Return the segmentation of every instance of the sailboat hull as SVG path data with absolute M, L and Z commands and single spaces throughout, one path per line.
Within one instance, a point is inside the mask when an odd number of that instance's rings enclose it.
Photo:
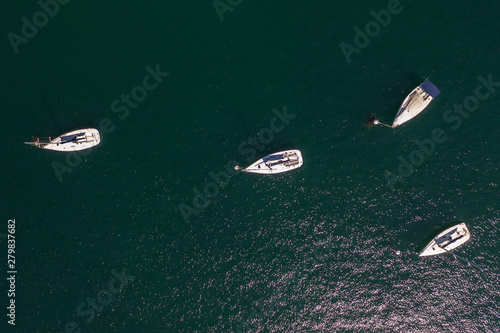
M 82 129 L 69 132 L 47 142 L 31 142 L 26 144 L 34 145 L 40 148 L 49 150 L 70 152 L 73 151 L 79 151 L 91 148 L 98 145 L 100 142 L 100 134 L 98 130 L 91 128 Z
M 427 80 L 413 90 L 405 99 L 400 107 L 392 125 L 393 129 L 394 128 L 410 120 L 416 116 L 424 110 L 434 98 L 438 96 L 440 92 L 436 86 L 430 81 Z
M 420 257 L 437 255 L 449 252 L 457 248 L 465 243 L 470 240 L 470 233 L 464 222 L 457 225 L 447 229 L 435 237 L 419 254 Z
M 302 153 L 298 150 L 288 150 L 275 153 L 268 155 L 257 161 L 248 167 L 241 170 L 248 173 L 267 174 L 274 174 L 281 173 L 293 170 L 301 167 L 303 163 Z

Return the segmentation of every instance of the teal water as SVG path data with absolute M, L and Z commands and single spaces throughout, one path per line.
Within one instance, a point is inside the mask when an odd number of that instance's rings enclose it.
M 65 332 L 107 332 L 495 332 L 500 330 L 499 249 L 499 125 L 500 87 L 479 90 L 490 93 L 460 125 L 443 115 L 476 91 L 480 76 L 500 83 L 500 27 L 498 2 L 445 1 L 429 4 L 401 0 L 402 10 L 347 62 L 338 44 L 353 43 L 356 25 L 362 28 L 373 19 L 369 12 L 388 8 L 388 1 L 270 3 L 245 1 L 224 13 L 221 21 L 211 1 L 106 4 L 98 1 L 68 2 L 16 53 L 7 36 L 10 32 L 21 34 L 23 15 L 31 19 L 40 8 L 36 1 L 2 4 L 1 106 L 2 160 L 2 233 L 7 234 L 7 219 L 16 219 L 16 326 L 7 324 L 8 295 L 2 290 L 1 332 Z M 236 174 L 186 223 L 180 207 L 193 207 L 193 198 L 234 160 L 243 166 L 251 163 L 249 138 L 258 135 L 284 109 L 294 117 L 257 152 L 255 158 L 283 149 L 301 149 L 306 163 L 298 171 L 272 176 Z M 106 118 L 101 145 L 82 157 L 40 150 L 22 144 L 34 135 L 53 136 L 79 128 L 98 127 Z M 442 92 L 419 117 L 394 130 L 382 127 L 367 129 L 364 122 L 374 112 L 381 121 L 390 123 L 404 97 L 427 76 Z M 473 239 L 455 252 L 471 264 L 450 255 L 420 259 L 416 254 L 435 234 L 458 221 L 467 223 Z M 392 190 L 383 174 L 396 173 L 401 161 L 418 148 L 414 140 L 426 141 L 438 127 L 446 136 L 413 172 Z M 129 94 L 157 64 L 168 76 L 126 115 L 123 102 L 111 106 L 123 94 Z M 6 259 L 8 241 L 0 235 L 0 246 Z M 69 167 L 59 179 L 53 165 Z M 8 290 L 6 261 L 0 274 Z M 115 276 L 122 272 L 123 285 Z

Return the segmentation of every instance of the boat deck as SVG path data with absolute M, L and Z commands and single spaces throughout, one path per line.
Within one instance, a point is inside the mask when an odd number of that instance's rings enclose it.
M 243 170 L 244 172 L 266 174 L 271 174 L 284 172 L 292 170 L 300 167 L 303 163 L 301 152 L 297 150 L 292 150 L 290 151 L 285 151 L 271 154 L 257 161 L 248 167 Z
M 470 238 L 470 233 L 464 222 L 453 227 L 449 228 L 442 232 L 437 236 L 420 252 L 419 256 L 429 256 L 441 254 L 449 252 L 457 248 L 467 242 Z
M 53 139 L 49 138 L 46 142 L 38 139 L 34 142 L 26 142 L 26 144 L 30 144 L 42 149 L 60 151 L 79 151 L 91 148 L 99 144 L 100 142 L 100 134 L 97 129 L 90 128 L 86 129 L 78 130 L 66 133 L 58 137 Z
M 393 128 L 402 124 L 408 121 L 413 118 L 425 109 L 433 99 L 439 95 L 440 93 L 436 86 L 430 81 L 426 80 L 420 85 L 415 88 L 405 99 L 400 107 L 392 125 Z

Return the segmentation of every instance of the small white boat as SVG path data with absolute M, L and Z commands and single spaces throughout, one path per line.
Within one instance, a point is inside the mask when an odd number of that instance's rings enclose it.
M 44 140 L 39 138 L 35 138 L 33 142 L 24 142 L 27 144 L 35 146 L 39 148 L 44 149 L 59 151 L 79 151 L 91 148 L 99 144 L 100 142 L 100 135 L 97 129 L 89 128 L 72 131 L 58 137 L 53 139 L 49 137 L 47 140 Z
M 431 82 L 428 79 L 414 89 L 405 99 L 400 107 L 396 116 L 393 122 L 392 126 L 387 125 L 382 123 L 376 119 L 374 120 L 373 125 L 381 124 L 390 127 L 394 128 L 408 121 L 416 116 L 424 110 L 434 98 L 436 98 L 440 93 L 439 89 Z
M 446 253 L 457 248 L 467 242 L 470 238 L 470 233 L 464 222 L 459 224 L 445 230 L 435 237 L 419 254 L 419 257 L 436 255 Z
M 303 162 L 302 153 L 298 150 L 288 150 L 271 154 L 264 157 L 246 168 L 242 169 L 238 166 L 235 167 L 236 170 L 241 170 L 248 173 L 269 174 L 273 174 L 285 172 L 296 169 L 302 166 Z

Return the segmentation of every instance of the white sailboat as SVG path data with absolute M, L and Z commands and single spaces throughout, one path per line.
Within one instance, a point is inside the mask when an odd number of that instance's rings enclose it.
M 457 248 L 465 243 L 470 240 L 470 232 L 464 222 L 459 224 L 445 230 L 435 237 L 419 254 L 419 257 L 436 255 L 446 253 L 451 251 Z
M 439 89 L 431 82 L 426 79 L 423 83 L 416 87 L 405 99 L 400 107 L 396 116 L 393 122 L 392 126 L 382 123 L 376 119 L 373 122 L 374 125 L 380 124 L 385 126 L 394 128 L 408 121 L 416 116 L 424 110 L 434 98 L 436 98 L 440 93 Z
M 255 162 L 246 168 L 243 169 L 238 166 L 235 167 L 236 170 L 241 170 L 248 173 L 269 174 L 275 174 L 290 171 L 298 168 L 302 166 L 303 162 L 302 153 L 298 150 L 288 150 L 271 154 L 264 157 Z
M 44 140 L 39 138 L 35 138 L 33 142 L 24 142 L 27 144 L 35 146 L 39 148 L 44 149 L 59 151 L 79 151 L 91 148 L 99 144 L 100 142 L 100 135 L 98 129 L 88 128 L 73 131 L 66 133 L 58 137 L 53 139 L 49 137 L 48 139 Z

